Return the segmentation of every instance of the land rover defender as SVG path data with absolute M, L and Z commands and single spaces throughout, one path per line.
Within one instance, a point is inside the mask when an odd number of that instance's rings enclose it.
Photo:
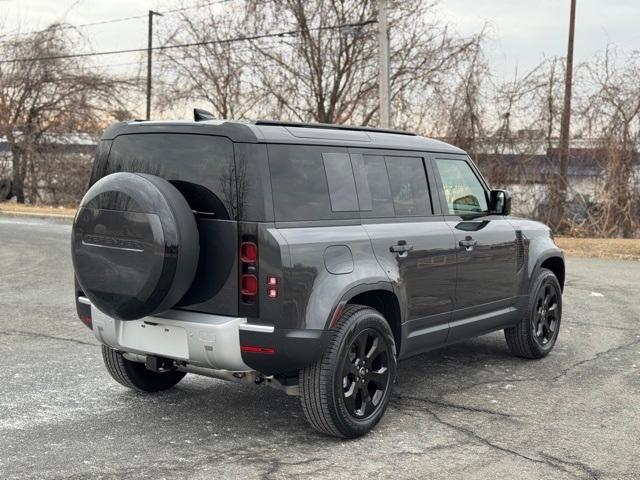
M 134 121 L 115 124 L 104 133 L 97 150 L 89 188 L 79 207 L 72 230 L 72 255 L 76 280 L 77 314 L 101 342 L 105 366 L 116 381 L 137 391 L 156 392 L 175 386 L 187 373 L 273 386 L 300 397 L 305 416 L 318 431 L 340 437 L 357 437 L 369 431 L 382 417 L 391 396 L 399 360 L 474 336 L 503 329 L 508 347 L 517 356 L 533 359 L 544 357 L 554 347 L 560 327 L 565 268 L 563 255 L 545 224 L 510 216 L 510 194 L 504 190 L 491 190 L 467 153 L 453 146 L 406 132 L 359 127 L 265 121 L 214 121 L 198 110 L 193 121 Z

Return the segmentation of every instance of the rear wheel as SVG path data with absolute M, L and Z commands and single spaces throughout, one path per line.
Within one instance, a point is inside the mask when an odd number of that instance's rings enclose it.
M 520 323 L 513 327 L 504 330 L 507 343 L 512 353 L 517 356 L 532 359 L 541 358 L 547 355 L 553 348 L 557 339 L 561 322 L 562 308 L 562 293 L 560 285 L 554 273 L 547 269 L 542 268 L 532 283 L 529 295 L 529 303 L 527 311 Z
M 121 353 L 102 344 L 102 349 L 103 359 L 108 372 L 119 383 L 129 388 L 143 392 L 156 392 L 169 389 L 177 384 L 186 374 L 185 372 L 171 371 L 158 373 L 147 369 L 144 364 L 128 360 Z
M 348 438 L 358 437 L 365 434 L 375 426 L 382 417 L 388 404 L 396 374 L 396 353 L 394 339 L 389 324 L 379 312 L 365 306 L 348 305 L 336 327 L 335 333 L 321 359 L 311 366 L 300 371 L 299 377 L 302 408 L 309 423 L 317 430 L 333 436 Z

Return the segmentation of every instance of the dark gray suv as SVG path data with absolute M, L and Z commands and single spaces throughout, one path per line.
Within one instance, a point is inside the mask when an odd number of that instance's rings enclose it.
M 125 122 L 109 127 L 99 144 L 89 188 L 75 218 L 72 237 L 78 315 L 101 342 L 106 369 L 121 385 L 151 393 L 173 387 L 188 373 L 241 382 L 266 384 L 300 396 L 305 415 L 314 428 L 337 437 L 357 437 L 368 431 L 382 418 L 392 392 L 398 360 L 474 336 L 503 328 L 510 351 L 523 358 L 542 358 L 554 347 L 559 331 L 565 270 L 563 256 L 546 225 L 509 216 L 510 196 L 506 191 L 490 190 L 470 158 L 457 147 L 404 132 L 320 124 L 214 121 L 197 111 L 194 122 Z

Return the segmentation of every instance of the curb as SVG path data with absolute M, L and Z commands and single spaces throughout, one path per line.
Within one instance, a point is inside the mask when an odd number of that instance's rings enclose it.
M 54 214 L 35 212 L 19 212 L 0 210 L 0 217 L 27 218 L 36 219 L 53 220 L 60 223 L 72 223 L 74 217 L 73 215 L 59 214 Z

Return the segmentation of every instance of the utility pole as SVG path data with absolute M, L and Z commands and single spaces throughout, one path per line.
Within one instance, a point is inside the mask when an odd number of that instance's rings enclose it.
M 379 59 L 379 111 L 380 119 L 379 123 L 381 128 L 390 128 L 390 111 L 389 62 L 389 38 L 387 14 L 387 0 L 378 0 L 378 19 Z
M 569 156 L 570 125 L 571 111 L 573 57 L 575 24 L 576 0 L 571 0 L 570 15 L 570 21 L 565 78 L 564 103 L 561 118 L 561 124 L 559 148 L 559 174 L 555 179 L 557 183 L 554 189 L 555 196 L 554 203 L 555 216 L 554 221 L 556 228 L 561 224 L 564 215 L 566 199 Z
M 153 35 L 153 15 L 162 16 L 161 13 L 150 10 L 148 12 L 148 37 L 147 60 L 147 77 L 146 100 L 146 120 L 150 120 L 151 106 L 151 100 L 152 78 L 152 53 L 153 45 L 152 47 Z

